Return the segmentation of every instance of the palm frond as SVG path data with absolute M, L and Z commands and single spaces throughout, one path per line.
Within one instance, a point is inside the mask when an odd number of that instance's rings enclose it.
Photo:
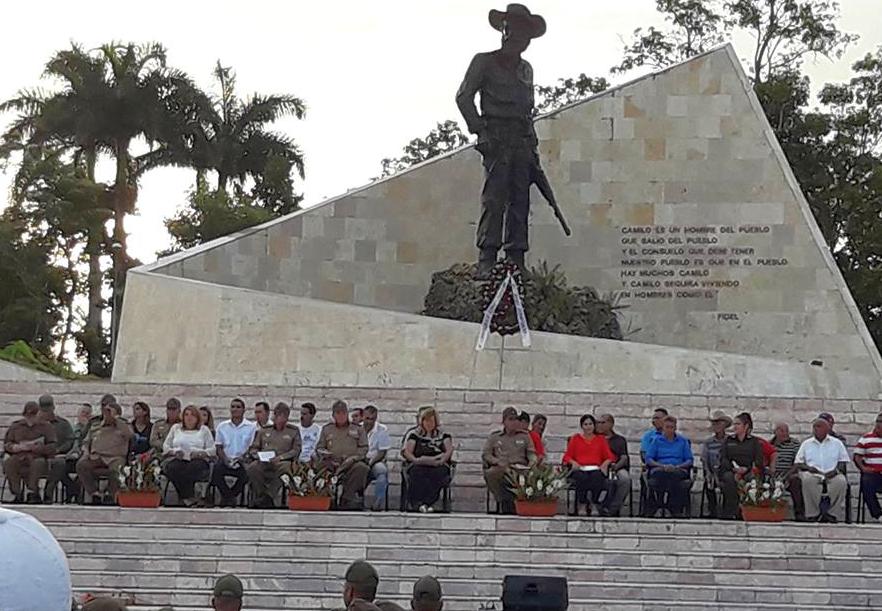
M 304 102 L 295 96 L 279 95 L 264 96 L 254 95 L 243 105 L 241 113 L 234 126 L 234 131 L 241 132 L 246 132 L 251 129 L 260 128 L 263 124 L 271 123 L 282 117 L 292 115 L 299 119 L 304 118 L 306 109 Z

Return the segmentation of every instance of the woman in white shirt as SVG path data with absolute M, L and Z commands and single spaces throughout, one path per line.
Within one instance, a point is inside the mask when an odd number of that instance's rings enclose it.
M 209 429 L 201 423 L 200 413 L 195 406 L 189 405 L 183 411 L 181 422 L 174 424 L 170 430 L 163 445 L 164 457 L 168 458 L 163 469 L 164 473 L 176 488 L 179 497 L 185 506 L 190 507 L 198 504 L 195 494 L 195 482 L 207 480 L 210 472 L 210 461 L 216 454 L 215 442 Z

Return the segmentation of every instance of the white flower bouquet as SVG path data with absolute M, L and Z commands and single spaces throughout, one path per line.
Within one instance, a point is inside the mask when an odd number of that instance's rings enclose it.
M 528 469 L 509 469 L 506 478 L 509 488 L 519 501 L 546 501 L 557 500 L 561 492 L 566 490 L 568 471 L 546 463 L 540 463 Z
M 332 496 L 338 480 L 336 475 L 326 468 L 312 463 L 296 463 L 292 475 L 284 474 L 280 477 L 288 490 L 289 495 L 302 496 Z
M 116 476 L 120 486 L 120 490 L 136 492 L 160 491 L 159 478 L 161 474 L 161 468 L 159 460 L 151 453 L 146 453 L 135 456 L 116 471 Z

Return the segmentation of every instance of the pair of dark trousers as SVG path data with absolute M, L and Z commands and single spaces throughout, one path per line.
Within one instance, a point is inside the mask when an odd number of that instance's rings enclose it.
M 663 497 L 667 494 L 667 509 L 674 515 L 683 514 L 691 485 L 689 474 L 681 469 L 670 471 L 664 471 L 659 468 L 654 468 L 648 477 L 648 481 L 651 492 L 647 499 L 647 515 L 653 516 L 661 504 Z
M 535 136 L 532 136 L 531 127 L 521 121 L 497 121 L 488 124 L 488 140 L 479 143 L 478 148 L 483 157 L 484 181 L 481 196 L 481 212 L 477 232 L 477 247 L 486 252 L 495 252 L 502 246 L 508 251 L 528 251 L 528 222 L 533 165 L 539 161 L 535 149 Z
M 722 471 L 719 476 L 720 487 L 722 492 L 723 504 L 720 517 L 726 519 L 730 519 L 734 518 L 738 509 L 739 496 L 738 493 L 738 484 L 734 471 Z M 745 480 L 752 479 L 751 475 L 747 473 Z
M 863 472 L 861 475 L 860 485 L 864 501 L 870 514 L 874 518 L 879 518 L 882 514 L 882 510 L 877 495 L 882 489 L 882 473 L 869 473 Z
M 240 463 L 233 467 L 228 465 L 221 461 L 217 461 L 213 467 L 211 482 L 218 490 L 223 501 L 228 501 L 241 495 L 248 480 L 247 473 L 244 466 Z M 235 477 L 235 482 L 232 488 L 228 485 L 226 477 Z
M 199 481 L 205 481 L 209 473 L 210 468 L 208 462 L 203 459 L 198 459 L 186 460 L 175 458 L 164 465 L 163 469 L 165 474 L 174 486 L 177 491 L 179 498 L 183 501 L 195 498 L 195 483 Z
M 590 471 L 585 471 L 575 470 L 569 475 L 575 486 L 575 493 L 577 506 L 580 504 L 587 504 L 589 492 L 591 496 L 591 502 L 598 503 L 601 492 L 605 489 L 606 483 L 606 478 L 600 470 Z
M 785 477 L 785 484 L 791 496 L 793 502 L 794 516 L 797 520 L 801 520 L 805 519 L 805 507 L 802 489 L 802 481 L 797 470 Z
M 433 466 L 427 465 L 412 465 L 407 469 L 408 493 L 408 500 L 411 507 L 418 507 L 422 505 L 431 506 L 438 501 L 441 491 L 450 481 L 450 468 L 446 465 Z
M 70 498 L 76 496 L 80 488 L 79 483 L 71 479 L 70 475 L 76 472 L 76 467 L 77 459 L 67 457 L 62 455 L 54 457 L 49 460 L 49 467 L 46 487 L 44 495 L 47 499 L 51 499 L 51 493 L 55 488 L 59 482 L 63 485 L 65 492 L 65 497 Z

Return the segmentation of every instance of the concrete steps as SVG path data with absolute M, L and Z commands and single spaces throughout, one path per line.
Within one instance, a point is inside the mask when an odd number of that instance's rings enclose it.
M 248 610 L 330 609 L 340 604 L 341 577 L 351 560 L 364 557 L 375 564 L 381 577 L 380 594 L 405 605 L 414 580 L 432 572 L 442 581 L 449 611 L 498 608 L 502 577 L 508 574 L 560 575 L 568 578 L 572 609 L 603 609 L 637 611 L 677 609 L 882 609 L 882 560 L 878 551 L 882 526 L 785 524 L 773 525 L 693 520 L 670 522 L 654 520 L 527 519 L 482 515 L 342 514 L 279 511 L 87 508 L 27 506 L 23 509 L 41 519 L 53 532 L 68 553 L 75 587 L 80 592 L 124 594 L 134 599 L 138 611 L 171 604 L 177 609 L 206 609 L 214 580 L 224 572 L 236 572 L 246 584 Z

